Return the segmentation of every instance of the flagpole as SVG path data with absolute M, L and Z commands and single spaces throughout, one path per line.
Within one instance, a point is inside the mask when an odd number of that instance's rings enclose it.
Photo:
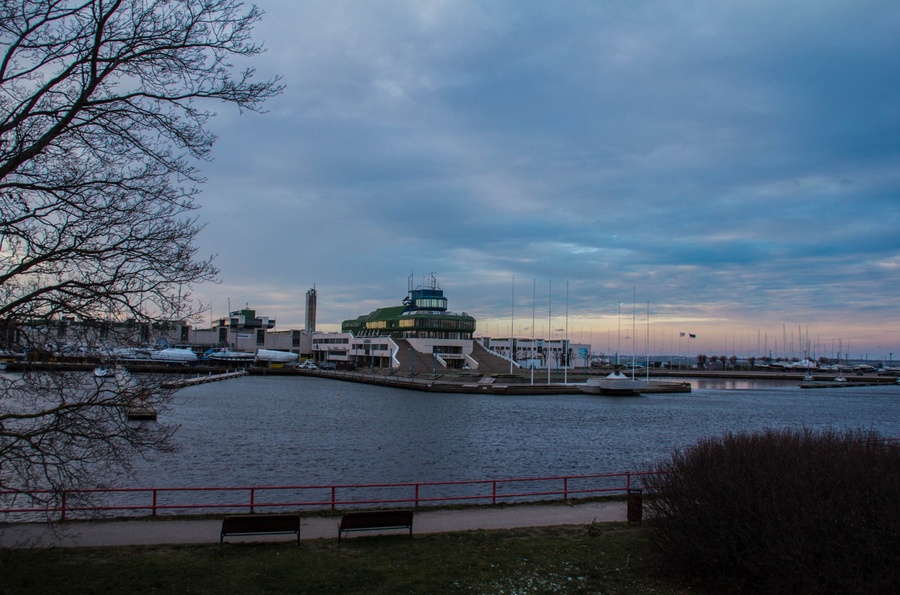
M 565 358 L 564 375 L 564 384 L 568 383 L 567 382 L 567 373 L 569 360 L 568 359 L 569 352 L 568 345 L 568 318 L 569 296 L 569 283 L 567 279 L 566 286 L 566 310 L 565 329 L 564 354 Z
M 636 352 L 635 348 L 636 336 L 636 287 L 633 286 L 633 319 L 632 342 L 632 380 L 636 379 L 635 378 L 636 372 Z
M 532 325 L 531 360 L 530 366 L 531 370 L 531 384 L 534 385 L 534 362 L 535 340 L 535 308 L 536 286 L 536 278 L 533 278 L 533 308 Z
M 510 348 L 510 367 L 509 374 L 513 374 L 514 346 L 514 319 L 515 297 L 515 276 L 513 273 L 512 280 L 511 305 L 511 319 Z

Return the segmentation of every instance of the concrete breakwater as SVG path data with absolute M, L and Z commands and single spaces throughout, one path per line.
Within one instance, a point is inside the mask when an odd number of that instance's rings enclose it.
M 495 375 L 491 376 L 467 375 L 410 375 L 357 371 L 300 370 L 300 374 L 358 383 L 425 392 L 450 393 L 527 395 L 580 394 L 584 393 L 584 382 L 569 382 L 531 383 L 529 378 L 518 375 Z M 659 381 L 650 384 L 642 393 L 666 393 L 691 392 L 691 386 L 689 382 Z

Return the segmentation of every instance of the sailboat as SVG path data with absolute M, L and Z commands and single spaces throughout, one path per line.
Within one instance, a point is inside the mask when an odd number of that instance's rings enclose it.
M 638 396 L 648 387 L 649 379 L 641 380 L 636 377 L 634 345 L 635 338 L 635 308 L 633 307 L 632 352 L 632 376 L 630 377 L 621 372 L 620 367 L 617 363 L 612 373 L 603 378 L 591 378 L 587 380 L 583 390 L 588 393 L 615 396 Z M 649 306 L 648 308 L 648 333 L 649 331 Z
M 628 376 L 622 373 L 618 365 L 613 372 L 602 378 L 591 378 L 587 380 L 583 390 L 588 393 L 618 396 L 637 396 L 641 394 L 641 391 L 646 389 L 648 385 L 647 381 Z

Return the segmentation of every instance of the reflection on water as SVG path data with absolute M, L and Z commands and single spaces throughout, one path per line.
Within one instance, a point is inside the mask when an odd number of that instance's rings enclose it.
M 900 437 L 900 386 L 802 390 L 794 384 L 741 381 L 696 384 L 692 394 L 662 394 L 631 398 L 604 397 L 595 395 L 525 396 L 431 394 L 312 378 L 247 377 L 182 389 L 168 420 L 179 424 L 180 452 L 138 464 L 137 486 L 319 485 L 326 484 L 457 480 L 631 471 L 704 437 L 733 431 L 789 427 L 875 429 L 888 436 Z
M 693 389 L 717 390 L 749 390 L 753 389 L 762 390 L 792 390 L 798 387 L 800 381 L 794 380 L 748 379 L 705 378 L 685 378 L 680 380 L 690 382 Z

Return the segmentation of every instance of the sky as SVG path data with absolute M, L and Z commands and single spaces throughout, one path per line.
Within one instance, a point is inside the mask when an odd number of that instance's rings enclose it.
M 634 335 L 650 353 L 823 356 L 900 360 L 900 4 L 892 0 L 726 1 L 257 0 L 265 14 L 253 35 L 268 51 L 251 62 L 260 79 L 280 74 L 286 90 L 257 115 L 222 105 L 209 127 L 218 137 L 199 200 L 200 256 L 215 255 L 221 282 L 194 287 L 192 299 L 209 306 L 211 319 L 247 305 L 285 330 L 304 328 L 306 291 L 315 286 L 318 297 L 317 330 L 339 330 L 341 321 L 402 302 L 410 276 L 418 286 L 434 275 L 454 310 L 477 318 L 477 335 L 564 338 L 592 344 L 595 352 L 610 352 Z

